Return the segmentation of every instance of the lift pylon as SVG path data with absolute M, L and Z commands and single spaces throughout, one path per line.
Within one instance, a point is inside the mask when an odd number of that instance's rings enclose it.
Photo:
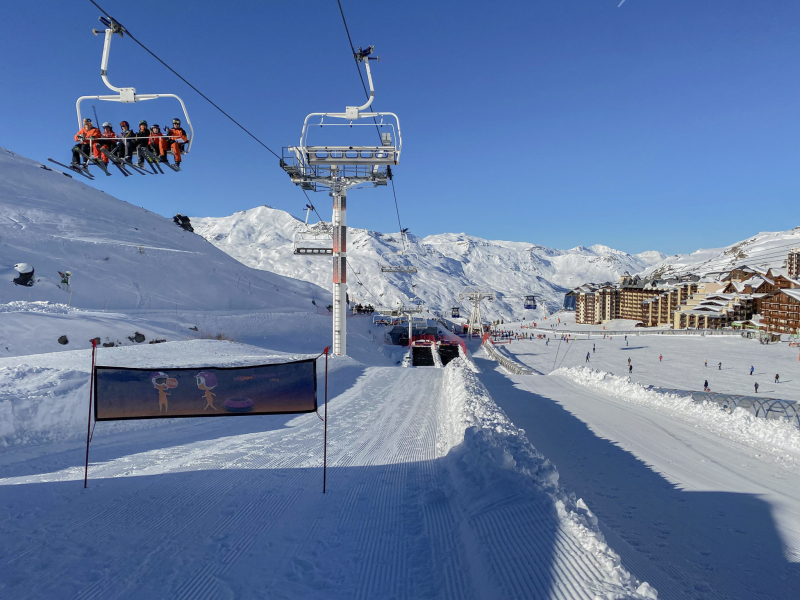
M 495 297 L 494 292 L 483 290 L 472 290 L 474 291 L 463 292 L 459 294 L 459 300 L 463 301 L 468 300 L 472 306 L 468 326 L 468 333 L 470 338 L 474 335 L 483 336 L 483 329 L 481 313 L 481 302 L 485 300 L 493 301 Z
M 399 121 L 394 113 L 368 111 L 375 95 L 369 62 L 379 58 L 370 56 L 375 48 L 370 46 L 365 50 L 359 49 L 355 56 L 359 64 L 364 63 L 369 84 L 370 94 L 366 103 L 360 106 L 347 106 L 344 113 L 311 113 L 305 118 L 298 146 L 284 148 L 280 164 L 290 177 L 292 182 L 306 191 L 328 191 L 333 199 L 332 235 L 333 239 L 333 331 L 332 354 L 346 355 L 346 197 L 348 189 L 361 185 L 381 186 L 387 184 L 390 165 L 398 165 L 402 144 Z M 321 118 L 313 127 L 338 127 L 338 135 L 354 126 L 378 128 L 380 145 L 326 145 L 314 146 L 309 144 L 310 120 L 317 117 Z M 345 122 L 325 122 L 326 118 Z M 357 123 L 363 119 L 369 119 L 370 123 Z

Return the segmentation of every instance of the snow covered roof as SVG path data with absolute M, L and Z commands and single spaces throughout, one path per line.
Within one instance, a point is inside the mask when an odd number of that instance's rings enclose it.
M 800 289 L 781 289 L 779 293 L 783 293 L 792 298 L 796 300 L 800 300 Z

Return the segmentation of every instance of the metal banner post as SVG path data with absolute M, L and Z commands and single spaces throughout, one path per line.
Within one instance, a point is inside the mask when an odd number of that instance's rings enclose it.
M 90 394 L 89 411 L 87 427 L 86 459 L 85 468 L 84 488 L 87 488 L 88 482 L 89 445 L 91 437 L 91 427 L 92 405 L 94 387 L 95 365 L 96 350 L 97 344 L 97 339 L 91 339 L 92 347 L 92 366 L 90 374 Z

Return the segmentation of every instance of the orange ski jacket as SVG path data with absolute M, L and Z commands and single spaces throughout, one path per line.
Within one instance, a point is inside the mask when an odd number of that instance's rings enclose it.
M 84 127 L 73 137 L 76 142 L 82 141 L 79 138 L 79 136 L 83 135 L 85 139 L 85 143 L 89 143 L 89 138 L 98 138 L 102 136 L 100 130 L 95 127 L 88 129 Z
M 152 144 L 158 146 L 159 144 L 159 138 L 165 137 L 164 136 L 164 134 L 160 132 L 155 132 L 151 131 L 150 133 L 149 144 Z
M 182 140 L 184 142 L 188 142 L 188 136 L 183 128 L 177 127 L 179 128 L 172 128 L 168 129 L 167 133 L 167 137 L 174 141 Z

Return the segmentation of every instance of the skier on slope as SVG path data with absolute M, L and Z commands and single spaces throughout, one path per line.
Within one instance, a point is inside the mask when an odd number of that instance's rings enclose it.
M 779 374 L 776 373 L 775 378 L 775 384 L 780 383 L 779 378 Z
M 166 157 L 166 153 L 171 146 L 175 160 L 175 164 L 179 166 L 182 160 L 181 155 L 184 143 L 188 142 L 188 137 L 185 130 L 181 128 L 181 121 L 175 117 L 172 122 L 172 128 L 168 129 L 165 137 L 159 140 L 160 158 L 163 162 L 167 162 Z
M 757 395 L 758 391 L 759 385 L 756 381 L 754 385 L 755 392 Z
M 750 370 L 750 374 L 752 377 L 754 370 L 754 366 L 751 366 Z
M 100 131 L 92 123 L 91 119 L 85 118 L 83 122 L 83 127 L 75 134 L 74 139 L 77 143 L 72 150 L 72 167 L 80 166 L 82 159 L 81 152 L 87 155 L 94 153 L 95 157 L 97 156 L 97 151 L 94 144 L 94 140 L 100 137 Z M 83 165 L 86 166 L 87 162 L 83 162 Z
M 585 362 L 589 363 L 590 361 L 590 353 L 588 352 L 587 351 L 586 360 Z
M 100 135 L 101 141 L 98 141 L 96 146 L 99 154 L 104 163 L 108 164 L 109 160 L 105 154 L 99 152 L 99 148 L 105 148 L 109 153 L 113 150 L 116 144 L 116 135 L 110 122 L 104 122 L 102 126 L 104 131 Z
M 704 391 L 706 392 L 710 391 L 707 379 L 705 380 L 704 381 Z

